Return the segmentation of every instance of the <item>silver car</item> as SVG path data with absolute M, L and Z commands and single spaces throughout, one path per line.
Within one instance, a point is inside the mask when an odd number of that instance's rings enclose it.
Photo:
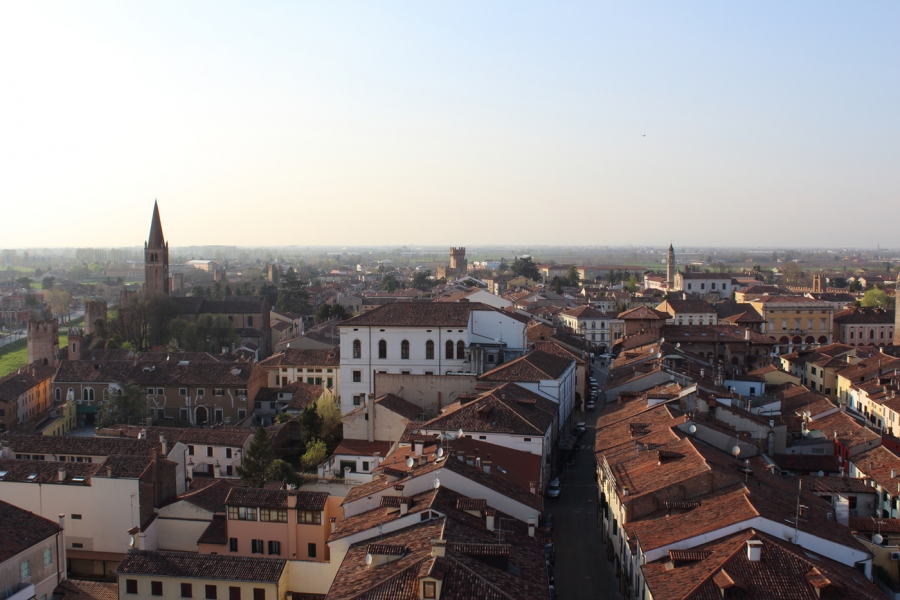
M 559 497 L 561 490 L 559 485 L 559 481 L 556 477 L 549 482 L 549 484 L 546 493 L 547 497 L 551 498 L 555 498 Z

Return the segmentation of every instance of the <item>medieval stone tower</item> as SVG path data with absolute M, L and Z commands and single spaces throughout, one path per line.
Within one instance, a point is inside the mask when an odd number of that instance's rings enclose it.
M 39 321 L 29 320 L 28 324 L 27 347 L 27 356 L 28 364 L 36 364 L 57 367 L 59 358 L 59 333 L 58 322 L 53 319 Z
M 465 256 L 466 252 L 464 247 L 457 248 L 450 248 L 450 259 L 449 270 L 456 274 L 456 275 L 463 276 L 467 274 L 467 260 Z
M 161 294 L 169 295 L 169 279 L 168 266 L 169 262 L 168 245 L 165 241 L 164 237 L 157 203 L 155 201 L 148 241 L 145 244 L 145 276 L 144 291 L 146 295 Z
M 893 342 L 893 346 L 900 346 L 900 274 L 898 274 L 895 297 L 895 318 Z
M 84 335 L 92 335 L 103 334 L 107 321 L 107 302 L 104 300 L 92 300 L 85 303 Z
M 668 290 L 674 289 L 675 261 L 675 254 L 673 245 L 670 243 L 667 256 L 667 269 L 666 286 Z
M 68 339 L 67 358 L 69 360 L 82 360 L 83 356 L 84 334 L 84 329 L 69 327 Z
M 271 264 L 267 266 L 267 279 L 269 283 L 272 283 L 277 285 L 280 284 L 281 278 L 281 271 L 278 265 Z

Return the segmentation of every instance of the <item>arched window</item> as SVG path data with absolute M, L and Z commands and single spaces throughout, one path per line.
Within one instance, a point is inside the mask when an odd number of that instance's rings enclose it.
M 108 401 L 109 399 L 109 390 L 108 388 L 103 390 L 102 395 L 104 401 Z
M 379 351 L 379 359 L 387 359 L 387 344 L 385 340 L 380 340 L 378 345 Z
M 61 401 L 62 397 L 61 394 L 61 390 L 60 388 L 56 388 L 55 391 L 55 400 L 57 401 Z
M 353 358 L 357 359 L 361 358 L 361 341 L 357 339 L 353 341 Z
M 465 345 L 463 341 L 459 340 L 456 347 L 456 358 L 461 360 L 465 358 Z
M 409 359 L 409 343 L 406 339 L 401 342 L 401 359 Z
M 434 359 L 435 350 L 434 343 L 431 339 L 426 342 L 426 359 L 430 360 Z
M 82 391 L 82 400 L 86 401 L 87 399 L 88 401 L 88 389 L 86 388 L 85 387 Z
M 445 359 L 454 359 L 454 347 L 452 341 L 448 340 L 445 345 Z
M 95 399 L 94 392 L 95 391 L 91 388 L 88 389 L 89 395 L 89 400 L 92 401 Z

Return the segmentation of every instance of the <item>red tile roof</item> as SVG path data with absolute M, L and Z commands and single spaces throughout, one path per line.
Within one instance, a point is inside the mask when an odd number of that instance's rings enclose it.
M 540 350 L 536 350 L 503 364 L 479 376 L 479 380 L 487 381 L 526 382 L 536 383 L 545 380 L 554 380 L 560 378 L 571 365 L 574 359 L 566 358 Z
M 116 574 L 185 578 L 272 583 L 276 583 L 280 580 L 287 560 L 281 559 L 236 556 L 220 554 L 202 554 L 187 552 L 132 550 L 120 561 Z
M 2 523 L 3 535 L 0 535 L 0 563 L 4 562 L 10 558 L 25 551 L 63 530 L 58 524 L 21 508 L 0 500 L 0 523 Z

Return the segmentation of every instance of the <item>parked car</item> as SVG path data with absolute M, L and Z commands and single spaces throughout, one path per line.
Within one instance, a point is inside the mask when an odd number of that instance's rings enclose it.
M 586 409 L 589 411 L 594 411 L 595 409 L 595 404 L 594 400 L 589 400 L 586 405 Z
M 586 429 L 586 423 L 584 422 L 578 422 L 575 427 L 574 433 L 577 435 L 581 435 L 585 433 Z
M 555 498 L 559 497 L 561 491 L 558 478 L 553 478 L 549 483 L 546 493 L 547 497 L 551 498 Z

